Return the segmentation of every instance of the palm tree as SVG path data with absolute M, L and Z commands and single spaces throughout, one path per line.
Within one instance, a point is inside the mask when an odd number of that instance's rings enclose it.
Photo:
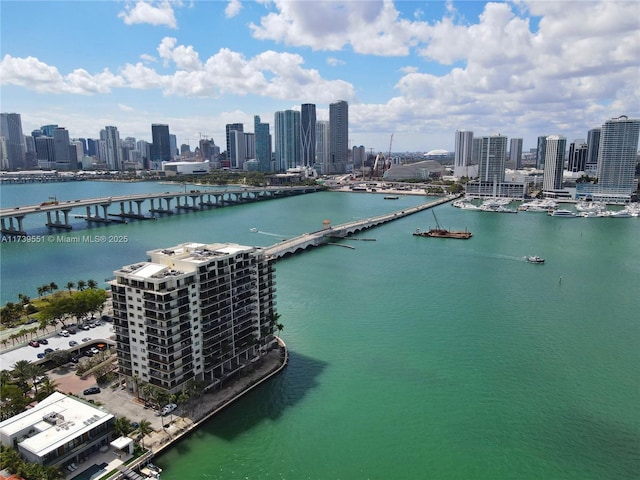
M 117 417 L 114 423 L 114 430 L 121 436 L 127 436 L 133 429 L 130 420 L 126 417 Z
M 284 328 L 284 325 L 280 323 L 278 323 L 277 322 L 276 327 L 278 331 L 279 334 Z
M 40 383 L 40 392 L 45 395 L 48 396 L 57 391 L 58 385 L 55 381 L 56 380 L 51 380 L 47 375 Z
M 58 285 L 54 282 L 51 282 L 49 285 L 51 293 L 52 292 L 54 292 L 54 291 L 59 289 Z
M 77 283 L 77 287 L 80 291 L 84 290 L 85 287 L 86 289 L 87 282 L 83 280 L 79 280 Z
M 39 286 L 38 288 L 37 286 L 37 291 L 40 299 L 45 292 L 45 291 L 43 286 Z
M 87 282 L 87 287 L 92 290 L 97 288 L 97 284 L 98 285 L 96 281 L 92 279 L 89 279 Z
M 71 281 L 69 281 L 68 283 L 67 281 L 66 288 L 68 289 L 70 296 L 71 294 L 71 290 L 75 287 L 75 283 Z
M 141 442 L 142 447 L 144 448 L 143 439 L 144 441 L 144 436 L 145 436 L 153 432 L 153 430 L 151 426 L 151 422 L 147 420 L 141 420 L 138 425 L 139 437 L 139 439 Z
M 33 367 L 34 365 L 31 361 L 25 360 L 19 360 L 14 364 L 13 373 L 14 378 L 16 378 L 19 383 L 26 384 L 28 380 L 32 378 Z

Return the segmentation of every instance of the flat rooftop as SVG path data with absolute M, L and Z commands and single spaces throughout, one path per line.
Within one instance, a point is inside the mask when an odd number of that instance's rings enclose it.
M 18 438 L 20 447 L 25 449 L 40 457 L 45 455 L 95 427 L 112 419 L 113 415 L 91 405 L 60 393 L 56 392 L 40 402 L 33 408 L 0 423 L 0 429 L 3 439 L 24 435 L 25 439 Z

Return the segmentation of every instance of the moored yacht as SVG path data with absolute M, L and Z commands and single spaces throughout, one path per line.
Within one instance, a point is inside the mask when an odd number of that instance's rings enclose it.
M 550 216 L 559 217 L 565 217 L 572 218 L 570 217 L 575 217 L 578 215 L 574 212 L 569 210 L 563 209 L 558 209 L 548 213 Z

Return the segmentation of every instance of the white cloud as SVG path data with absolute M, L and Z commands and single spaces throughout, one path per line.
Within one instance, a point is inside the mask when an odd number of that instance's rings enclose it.
M 117 104 L 119 105 L 117 105 L 120 110 L 126 112 L 132 112 L 135 110 L 134 108 L 124 104 L 120 103 Z
M 157 49 L 160 57 L 164 59 L 164 65 L 168 66 L 170 60 L 174 62 L 177 67 L 182 70 L 194 71 L 202 68 L 198 53 L 194 50 L 193 46 L 188 46 L 186 47 L 182 45 L 176 46 L 177 42 L 177 38 L 168 37 L 164 37 Z
M 344 65 L 345 63 L 344 61 L 334 57 L 329 57 L 326 59 L 326 63 L 331 66 L 335 66 Z
M 118 17 L 123 19 L 124 23 L 128 25 L 137 24 L 150 24 L 156 26 L 164 25 L 174 29 L 177 29 L 177 23 L 172 5 L 168 0 L 163 0 L 159 2 L 150 2 L 138 0 L 133 7 L 129 4 L 125 6 L 125 11 L 119 13 Z
M 241 9 L 242 9 L 242 5 L 240 1 L 238 0 L 230 0 L 225 9 L 225 17 L 228 18 L 232 18 L 238 15 L 239 14 Z
M 407 55 L 410 48 L 426 37 L 428 24 L 421 22 L 412 22 L 400 19 L 392 0 L 377 0 L 353 2 L 347 1 L 319 0 L 314 2 L 274 0 L 276 11 L 261 18 L 260 25 L 250 24 L 253 36 L 258 39 L 271 40 L 293 46 L 308 46 L 315 50 L 339 50 L 348 45 L 357 53 L 373 55 L 396 56 Z
M 147 54 L 141 54 L 140 57 L 140 59 L 148 63 L 153 63 L 157 62 L 157 58 L 155 56 Z
M 67 93 L 87 95 L 110 92 L 112 87 L 124 86 L 122 78 L 113 74 L 107 69 L 100 73 L 92 75 L 83 69 L 77 69 L 65 76 L 61 75 L 56 67 L 48 65 L 34 57 L 16 58 L 6 54 L 0 63 L 0 77 L 2 84 L 18 85 L 42 93 Z

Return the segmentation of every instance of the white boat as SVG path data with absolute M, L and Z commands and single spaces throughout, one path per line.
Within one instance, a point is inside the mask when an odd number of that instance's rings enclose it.
M 546 261 L 542 258 L 536 255 L 531 255 L 533 256 L 526 256 L 525 258 L 527 262 L 532 263 L 541 264 L 545 262 Z
M 628 218 L 632 217 L 632 212 L 626 209 L 621 210 L 609 212 L 607 216 L 611 218 Z
M 565 217 L 572 218 L 570 217 L 575 217 L 578 215 L 574 212 L 569 210 L 562 209 L 558 209 L 548 213 L 550 216 L 559 217 Z

